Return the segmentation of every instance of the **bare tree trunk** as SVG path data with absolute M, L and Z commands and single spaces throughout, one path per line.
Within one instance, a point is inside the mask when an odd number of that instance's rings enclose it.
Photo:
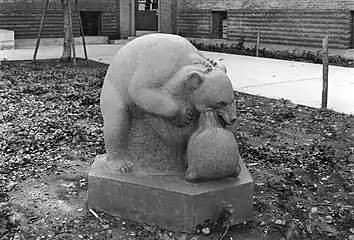
M 41 21 L 39 30 L 36 43 L 35 49 L 33 57 L 33 61 L 37 60 L 36 59 L 37 54 L 40 42 L 41 34 L 43 26 L 46 13 L 47 9 L 48 9 L 49 1 L 50 0 L 46 0 L 44 11 L 43 10 Z
M 68 1 L 71 1 L 69 0 L 61 0 L 63 13 L 64 33 L 63 54 L 62 52 L 61 60 L 64 60 L 69 61 L 71 58 L 71 48 L 72 42 L 70 24 L 69 5 Z

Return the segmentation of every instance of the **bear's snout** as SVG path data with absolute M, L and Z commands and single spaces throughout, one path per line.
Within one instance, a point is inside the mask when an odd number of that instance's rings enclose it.
M 224 125 L 232 125 L 236 122 L 237 118 L 236 109 L 234 105 L 235 104 L 231 104 L 227 106 L 216 110 L 216 113 L 218 117 L 219 117 L 223 124 Z

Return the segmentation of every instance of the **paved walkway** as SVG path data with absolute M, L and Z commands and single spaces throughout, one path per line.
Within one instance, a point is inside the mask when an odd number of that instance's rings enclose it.
M 281 98 L 288 99 L 295 103 L 301 104 L 314 107 L 320 107 L 321 102 L 322 82 L 322 66 L 318 64 L 313 64 L 269 59 L 209 52 L 202 52 L 206 56 L 217 60 L 221 59 L 228 69 L 228 74 L 235 90 L 242 91 L 248 93 L 274 98 Z M 354 114 L 354 68 L 347 68 L 330 66 L 329 71 L 329 88 L 328 107 L 339 112 Z M 106 45 L 87 45 L 87 51 L 90 59 L 110 64 L 114 56 L 123 45 Z M 9 60 L 28 60 L 32 59 L 33 53 L 33 48 L 24 48 L 26 49 L 6 50 L 0 51 L 0 59 L 6 58 Z M 37 59 L 58 58 L 62 55 L 62 46 L 41 46 L 37 55 Z M 78 57 L 84 57 L 82 46 L 76 46 Z

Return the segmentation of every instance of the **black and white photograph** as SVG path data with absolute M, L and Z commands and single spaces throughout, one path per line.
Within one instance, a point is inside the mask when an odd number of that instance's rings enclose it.
M 354 240 L 354 0 L 0 0 L 0 240 L 306 240 Z

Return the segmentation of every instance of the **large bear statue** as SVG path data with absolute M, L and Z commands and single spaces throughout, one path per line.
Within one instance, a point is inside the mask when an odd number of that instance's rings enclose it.
M 107 72 L 102 89 L 100 106 L 104 122 L 104 137 L 108 169 L 113 171 L 123 173 L 135 172 L 136 163 L 141 157 L 133 159 L 128 152 L 139 151 L 138 147 L 131 146 L 130 137 L 135 127 L 131 124 L 135 121 L 145 121 L 140 124 L 148 132 L 152 130 L 166 145 L 171 146 L 169 151 L 181 160 L 185 154 L 189 138 L 197 128 L 198 120 L 200 113 L 207 109 L 213 108 L 224 126 L 233 124 L 236 119 L 236 109 L 232 85 L 226 73 L 226 68 L 222 64 L 206 58 L 185 38 L 175 35 L 158 33 L 145 35 L 137 38 L 125 45 L 116 55 Z M 151 139 L 141 144 L 155 144 Z M 182 165 L 186 167 L 186 163 L 184 158 Z M 149 132 L 142 135 L 152 135 Z

